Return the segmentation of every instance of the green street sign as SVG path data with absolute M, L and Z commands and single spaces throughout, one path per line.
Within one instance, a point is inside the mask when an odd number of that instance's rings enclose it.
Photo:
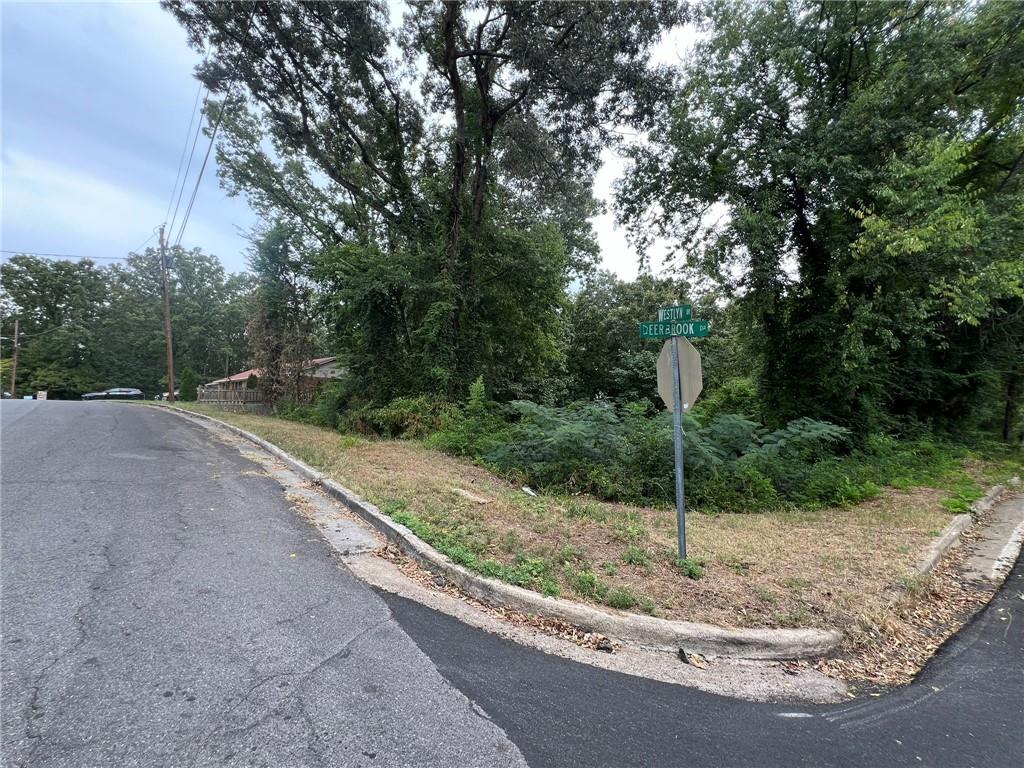
M 661 321 L 640 323 L 640 339 L 665 339 L 674 336 L 682 336 L 694 338 L 703 338 L 709 335 L 708 321 L 700 320 L 690 320 L 686 321 Z
M 658 313 L 658 321 L 674 321 L 679 320 L 684 321 L 688 321 L 692 319 L 692 305 L 677 305 L 675 306 L 668 306 L 659 308 Z

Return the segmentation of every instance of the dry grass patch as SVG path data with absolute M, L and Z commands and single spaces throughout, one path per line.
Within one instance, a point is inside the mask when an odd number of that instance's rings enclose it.
M 689 555 L 704 571 L 702 579 L 690 578 L 675 560 L 675 510 L 599 502 L 592 499 L 528 495 L 478 466 L 428 449 L 414 441 L 368 440 L 277 418 L 227 412 L 190 404 L 191 409 L 207 412 L 260 435 L 334 477 L 464 565 L 492 576 L 546 593 L 670 618 L 709 622 L 730 627 L 838 627 L 852 630 L 865 624 L 865 617 L 883 616 L 913 585 L 914 569 L 932 539 L 952 520 L 941 502 L 946 492 L 934 489 L 886 490 L 879 498 L 848 508 L 749 514 L 688 515 Z

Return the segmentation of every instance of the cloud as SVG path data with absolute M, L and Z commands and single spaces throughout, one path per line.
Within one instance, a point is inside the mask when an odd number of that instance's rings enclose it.
M 162 220 L 167 205 L 164 198 L 127 188 L 102 177 L 18 150 L 8 149 L 5 154 L 2 227 L 4 248 L 76 254 L 100 257 L 123 257 L 151 234 L 154 226 Z M 246 242 L 220 223 L 213 225 L 201 215 L 190 221 L 183 243 L 187 247 L 197 243 L 204 251 L 237 258 Z

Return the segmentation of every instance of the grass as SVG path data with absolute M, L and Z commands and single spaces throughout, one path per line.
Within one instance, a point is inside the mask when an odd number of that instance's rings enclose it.
M 973 456 L 962 462 L 924 462 L 894 488 L 885 488 L 869 500 L 836 508 L 790 509 L 754 514 L 688 514 L 689 559 L 677 559 L 674 509 L 601 502 L 587 497 L 530 496 L 475 464 L 431 450 L 419 441 L 369 440 L 278 418 L 228 412 L 198 404 L 186 404 L 189 409 L 212 415 L 258 434 L 338 480 L 459 563 L 482 574 L 546 594 L 661 616 L 738 627 L 854 627 L 863 615 L 887 611 L 894 589 L 907 594 L 917 562 L 954 513 L 969 506 L 983 487 L 1021 472 L 1020 462 L 1009 459 L 994 462 Z M 454 491 L 469 492 L 485 504 Z

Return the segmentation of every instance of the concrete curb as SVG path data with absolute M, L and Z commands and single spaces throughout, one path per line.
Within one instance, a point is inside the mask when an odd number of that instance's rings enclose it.
M 1003 485 L 997 485 L 990 488 L 982 498 L 974 502 L 971 506 L 971 514 L 978 514 L 989 511 L 995 503 L 996 499 L 1008 489 Z
M 167 405 L 158 406 L 182 415 L 209 421 L 260 446 L 323 489 L 421 564 L 455 584 L 469 595 L 487 602 L 566 621 L 587 631 L 598 632 L 615 639 L 658 650 L 697 652 L 704 655 L 751 659 L 793 659 L 821 656 L 837 648 L 843 639 L 837 630 L 802 629 L 729 629 L 707 624 L 661 619 L 622 612 L 610 612 L 559 598 L 545 597 L 535 592 L 478 575 L 457 564 L 422 540 L 406 527 L 390 519 L 375 506 L 308 465 L 254 434 L 209 416 Z
M 1007 489 L 1002 485 L 996 485 L 989 489 L 984 496 L 971 505 L 971 514 L 962 514 L 955 516 L 951 522 L 944 530 L 942 534 L 930 547 L 928 551 L 917 566 L 917 573 L 923 576 L 931 573 L 946 552 L 958 543 L 963 533 L 969 529 L 974 523 L 974 515 L 984 513 L 991 509 L 996 499 Z
M 918 575 L 926 575 L 930 573 L 949 549 L 959 542 L 961 535 L 973 525 L 974 519 L 971 514 L 959 514 L 953 520 L 945 529 L 939 539 L 932 543 L 928 551 L 917 567 Z

